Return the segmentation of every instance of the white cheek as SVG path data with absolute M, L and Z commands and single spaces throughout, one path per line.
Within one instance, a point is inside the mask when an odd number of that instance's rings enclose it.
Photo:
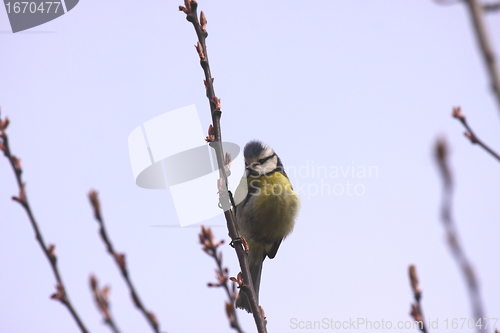
M 260 165 L 256 167 L 256 171 L 257 171 L 259 175 L 263 175 L 267 172 L 266 171 L 265 165 Z
M 275 156 L 264 163 L 261 167 L 260 173 L 265 174 L 271 172 L 276 169 L 277 165 L 277 157 Z

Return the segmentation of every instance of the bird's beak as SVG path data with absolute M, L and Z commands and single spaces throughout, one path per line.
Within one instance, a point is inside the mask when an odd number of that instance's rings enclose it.
M 255 170 L 255 166 L 259 164 L 257 162 L 253 162 L 255 163 L 252 163 L 246 167 L 246 169 L 252 171 L 250 170 Z
M 246 176 L 254 175 L 258 174 L 258 173 L 255 168 L 256 165 L 258 165 L 257 163 L 253 163 L 245 167 L 246 171 Z

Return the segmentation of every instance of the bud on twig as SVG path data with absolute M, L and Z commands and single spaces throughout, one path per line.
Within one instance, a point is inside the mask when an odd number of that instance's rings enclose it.
M 21 185 L 19 195 L 18 197 L 13 196 L 12 199 L 12 200 L 16 201 L 21 204 L 24 205 L 26 202 L 26 196 L 25 189 L 26 183 L 23 182 Z
M 415 265 L 410 265 L 409 268 L 409 273 L 411 285 L 413 291 L 416 296 L 417 294 L 420 299 L 421 292 L 419 288 L 418 279 Z
M 65 294 L 63 286 L 59 283 L 56 286 L 56 293 L 52 294 L 51 297 L 51 298 L 56 300 L 63 301 Z
M 126 265 L 125 256 L 125 254 L 115 253 L 114 256 L 116 261 L 120 268 L 124 269 Z
M 204 31 L 206 31 L 207 20 L 203 11 L 201 11 L 200 16 L 200 21 L 201 29 Z
M 214 127 L 210 124 L 208 131 L 208 135 L 205 139 L 206 142 L 213 142 L 215 139 L 215 131 Z
M 192 0 L 185 0 L 184 3 L 186 5 L 182 6 L 179 6 L 179 10 L 184 12 L 186 14 L 190 14 L 192 12 L 192 8 L 191 4 Z
M 460 107 L 454 107 L 452 110 L 452 116 L 460 120 L 464 120 L 465 118 L 466 117 L 462 114 L 461 109 Z
M 48 247 L 48 251 L 49 255 L 52 260 L 56 260 L 55 245 L 53 244 L 49 244 Z
M 95 218 L 99 221 L 101 221 L 101 217 L 100 204 L 98 197 L 98 192 L 94 190 L 91 190 L 89 194 L 89 198 L 93 209 Z
M 195 48 L 201 60 L 202 60 L 206 59 L 205 55 L 203 51 L 203 48 L 200 42 L 197 42 L 196 46 L 195 44 Z
M 220 112 L 221 106 L 220 100 L 221 101 L 218 97 L 214 96 L 214 98 L 209 101 L 214 104 L 216 110 Z

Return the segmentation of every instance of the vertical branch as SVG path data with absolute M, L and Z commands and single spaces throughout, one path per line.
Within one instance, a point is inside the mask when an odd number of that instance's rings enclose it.
M 6 129 L 9 124 L 9 119 L 2 120 L 0 113 L 0 149 L 9 161 L 13 169 L 19 189 L 19 195 L 11 198 L 23 207 L 27 214 L 35 233 L 36 238 L 50 265 L 57 282 L 56 287 L 56 292 L 51 297 L 51 298 L 59 301 L 66 306 L 82 332 L 88 332 L 85 326 L 73 306 L 68 296 L 67 292 L 57 265 L 57 258 L 55 252 L 55 245 L 51 244 L 47 246 L 44 240 L 29 203 L 25 188 L 26 188 L 26 184 L 22 178 L 22 167 L 20 159 L 13 155 L 12 154 L 9 144 L 9 140 Z
M 435 154 L 436 159 L 443 181 L 443 195 L 441 213 L 441 218 L 444 226 L 449 247 L 466 281 L 475 320 L 484 317 L 478 282 L 471 264 L 466 255 L 459 241 L 457 229 L 452 216 L 452 206 L 453 182 L 448 159 L 448 148 L 445 139 L 438 139 L 436 143 Z M 476 327 L 479 332 L 480 330 L 478 327 Z
M 256 325 L 259 333 L 266 332 L 265 316 L 261 308 L 258 304 L 254 288 L 252 283 L 248 261 L 248 255 L 242 246 L 241 239 L 236 228 L 235 218 L 231 209 L 230 195 L 228 191 L 228 185 L 226 169 L 224 166 L 224 156 L 220 124 L 221 110 L 220 99 L 216 96 L 209 64 L 206 43 L 206 39 L 208 35 L 206 29 L 207 21 L 203 12 L 200 13 L 200 19 L 198 19 L 197 10 L 198 5 L 196 1 L 192 0 L 185 0 L 185 6 L 179 6 L 179 10 L 183 11 L 186 15 L 186 19 L 192 23 L 198 37 L 198 41 L 195 47 L 200 59 L 200 63 L 205 75 L 205 80 L 206 94 L 209 101 L 213 125 L 210 145 L 215 149 L 217 162 L 220 174 L 220 178 L 218 186 L 219 190 L 219 200 L 227 222 L 228 231 L 231 239 L 231 244 L 236 244 L 235 248 L 242 273 L 243 290 L 247 296 L 251 307 Z
M 412 304 L 411 315 L 415 321 L 421 322 L 419 328 L 423 333 L 427 333 L 427 329 L 426 327 L 421 305 L 421 299 L 422 293 L 419 287 L 418 277 L 416 271 L 416 267 L 413 265 L 409 265 L 409 273 L 410 281 L 412 289 L 414 295 L 415 303 Z
M 490 78 L 491 89 L 496 99 L 499 110 L 500 112 L 500 73 L 494 51 L 490 41 L 484 20 L 484 9 L 482 4 L 477 0 L 466 0 L 468 7 L 470 16 L 474 27 L 474 31 L 485 63 L 487 68 L 488 74 Z
M 100 228 L 99 232 L 103 241 L 105 244 L 108 252 L 114 259 L 129 289 L 133 302 L 138 309 L 145 317 L 147 322 L 148 322 L 155 333 L 159 333 L 159 324 L 155 315 L 151 312 L 146 310 L 130 278 L 125 259 L 125 254 L 116 252 L 112 244 L 106 231 L 103 219 L 101 214 L 100 203 L 97 192 L 93 190 L 89 194 L 89 198 L 93 209 L 95 218 L 99 224 Z
M 238 320 L 235 308 L 235 303 L 237 292 L 233 282 L 230 289 L 229 282 L 228 269 L 223 267 L 222 262 L 222 252 L 218 252 L 218 247 L 225 242 L 222 240 L 216 243 L 211 229 L 203 226 L 199 236 L 199 240 L 203 247 L 203 251 L 213 258 L 217 264 L 216 274 L 218 282 L 208 284 L 209 287 L 223 287 L 228 297 L 229 302 L 226 302 L 226 312 L 232 329 L 233 328 L 239 333 L 243 333 Z

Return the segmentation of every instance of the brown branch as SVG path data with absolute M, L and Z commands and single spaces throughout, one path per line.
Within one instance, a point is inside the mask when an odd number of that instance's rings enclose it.
M 109 298 L 109 286 L 106 286 L 101 289 L 99 288 L 97 279 L 94 275 L 90 275 L 90 284 L 93 296 L 97 306 L 103 317 L 105 323 L 109 326 L 113 333 L 120 333 L 120 332 L 115 323 L 110 311 Z
M 454 107 L 452 112 L 452 116 L 460 121 L 466 129 L 468 131 L 463 134 L 471 141 L 472 144 L 478 144 L 484 149 L 491 155 L 499 161 L 500 161 L 500 155 L 494 151 L 477 137 L 473 131 L 468 124 L 465 117 L 462 113 L 460 107 Z
M 497 105 L 500 112 L 500 74 L 497 62 L 493 48 L 490 42 L 483 16 L 484 12 L 491 12 L 500 10 L 500 2 L 489 4 L 483 4 L 477 0 L 434 0 L 434 2 L 443 5 L 450 5 L 462 2 L 467 4 L 477 41 L 487 68 L 488 76 L 489 74 L 491 88 L 497 102 Z
M 218 252 L 218 247 L 225 242 L 222 240 L 216 243 L 212 231 L 209 227 L 205 228 L 203 225 L 198 239 L 203 246 L 203 251 L 213 258 L 215 260 L 217 267 L 216 271 L 217 283 L 208 283 L 208 287 L 223 287 L 230 301 L 226 303 L 226 313 L 230 323 L 230 327 L 235 329 L 238 333 L 244 333 L 238 321 L 237 314 L 235 310 L 235 304 L 237 292 L 234 283 L 231 283 L 231 289 L 229 283 L 228 269 L 223 267 L 222 262 L 222 252 Z
M 484 9 L 481 3 L 477 0 L 466 0 L 471 18 L 478 43 L 490 78 L 491 89 L 496 99 L 499 110 L 500 112 L 500 74 L 494 51 L 490 42 L 483 16 Z
M 55 252 L 55 245 L 51 244 L 47 246 L 44 240 L 29 203 L 26 191 L 26 184 L 22 178 L 22 165 L 20 159 L 13 155 L 12 155 L 9 143 L 9 139 L 7 134 L 6 129 L 9 124 L 9 119 L 2 120 L 0 111 L 0 150 L 2 150 L 5 156 L 9 161 L 13 169 L 19 189 L 19 195 L 11 198 L 20 204 L 26 212 L 36 235 L 36 239 L 49 262 L 57 282 L 56 287 L 56 291 L 51 297 L 51 298 L 59 301 L 66 306 L 82 332 L 89 332 L 86 328 L 73 306 L 68 296 L 67 292 L 57 265 L 57 258 Z
M 186 15 L 186 19 L 192 23 L 197 35 L 198 39 L 197 45 L 195 46 L 200 58 L 200 64 L 204 72 L 205 78 L 206 95 L 209 101 L 211 112 L 213 127 L 212 132 L 213 136 L 210 144 L 215 150 L 220 174 L 219 189 L 219 200 L 226 219 L 231 243 L 235 248 L 242 273 L 243 289 L 249 301 L 257 328 L 259 333 L 266 332 L 266 325 L 265 316 L 261 308 L 258 304 L 257 299 L 250 275 L 248 260 L 248 255 L 243 248 L 241 244 L 241 239 L 236 228 L 235 217 L 231 209 L 231 196 L 228 190 L 227 172 L 224 166 L 224 156 L 220 124 L 221 112 L 220 100 L 215 94 L 209 63 L 206 44 L 206 39 L 208 35 L 206 30 L 207 20 L 203 12 L 200 15 L 200 20 L 198 19 L 197 10 L 198 5 L 196 1 L 192 0 L 185 0 L 184 6 L 179 6 L 179 10 L 183 11 Z
M 443 181 L 443 193 L 441 213 L 441 217 L 446 234 L 448 244 L 453 255 L 466 281 L 467 286 L 475 319 L 483 318 L 483 309 L 478 282 L 471 264 L 466 255 L 459 241 L 457 229 L 452 216 L 452 205 L 453 181 L 448 160 L 448 148 L 445 139 L 438 139 L 436 143 L 435 152 L 435 156 Z M 480 332 L 479 327 L 477 332 Z
M 426 327 L 421 305 L 421 301 L 422 293 L 419 287 L 418 277 L 416 271 L 416 267 L 413 265 L 409 265 L 409 273 L 410 281 L 412 289 L 414 295 L 415 303 L 411 304 L 411 310 L 410 314 L 414 319 L 414 320 L 419 322 L 422 324 L 418 327 L 423 333 L 427 333 L 427 329 Z
M 89 194 L 89 198 L 94 212 L 95 219 L 98 221 L 100 228 L 99 232 L 103 241 L 105 244 L 108 252 L 114 259 L 130 291 L 133 302 L 140 312 L 142 312 L 147 321 L 150 325 L 155 333 L 159 333 L 159 324 L 155 315 L 151 312 L 146 310 L 130 278 L 125 259 L 125 254 L 119 253 L 116 252 L 112 244 L 106 231 L 101 212 L 100 204 L 97 191 L 91 190 Z

